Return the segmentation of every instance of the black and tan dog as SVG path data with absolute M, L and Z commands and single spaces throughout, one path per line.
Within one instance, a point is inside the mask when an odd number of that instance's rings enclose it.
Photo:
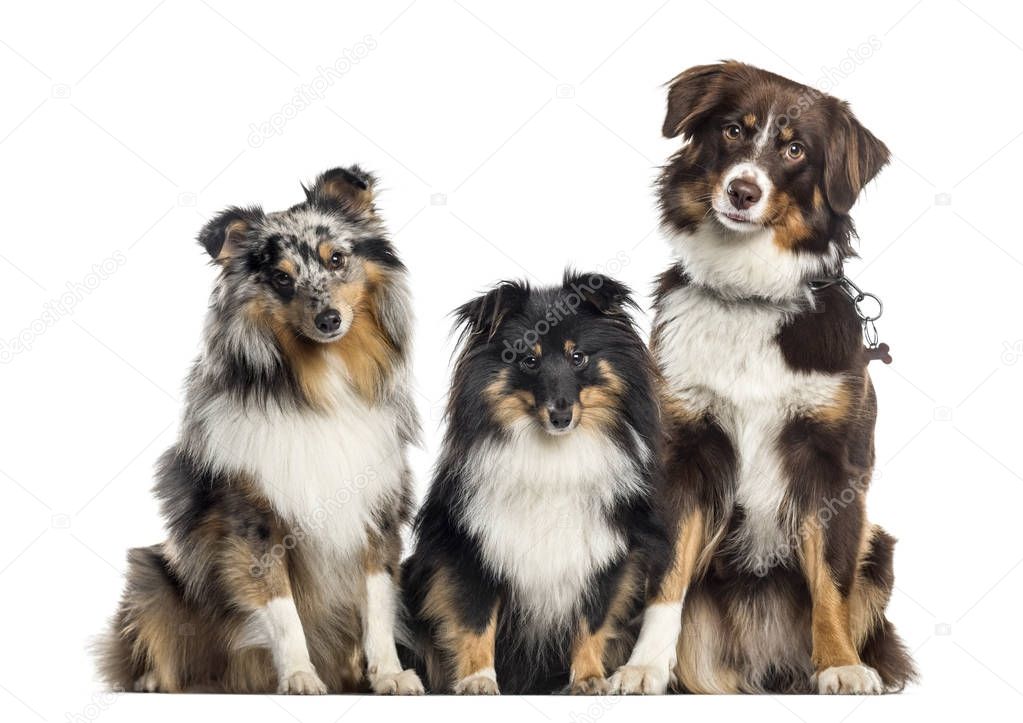
M 839 280 L 855 234 L 849 212 L 862 188 L 890 158 L 887 148 L 858 122 L 844 102 L 784 78 L 734 61 L 688 69 L 672 81 L 663 133 L 687 141 L 665 166 L 659 183 L 662 220 L 678 260 L 660 278 L 651 346 L 666 386 L 667 465 L 666 506 L 675 511 L 675 560 L 648 610 L 640 642 L 627 669 L 626 693 L 655 689 L 669 667 L 682 690 L 693 692 L 760 692 L 878 693 L 901 689 L 914 675 L 913 664 L 884 612 L 893 586 L 893 539 L 866 519 L 865 498 L 874 462 L 875 394 L 869 377 L 860 321 Z
M 131 550 L 124 597 L 100 652 L 101 673 L 112 686 L 129 690 L 169 692 L 199 691 L 313 694 L 371 689 L 380 693 L 414 694 L 424 692 L 416 673 L 401 668 L 394 637 L 402 524 L 410 514 L 412 487 L 404 450 L 419 431 L 408 380 L 412 317 L 406 270 L 396 254 L 374 205 L 374 177 L 355 166 L 327 171 L 306 191 L 306 201 L 274 214 L 257 208 L 231 208 L 214 217 L 198 238 L 220 269 L 207 317 L 203 348 L 186 383 L 186 404 L 179 440 L 161 459 L 155 487 L 170 534 L 163 544 Z
M 463 333 L 448 404 L 448 428 L 433 482 L 416 522 L 417 545 L 403 576 L 416 653 L 433 691 L 467 694 L 549 693 L 566 689 L 574 693 L 607 693 L 606 673 L 624 661 L 630 646 L 629 622 L 642 608 L 644 580 L 658 575 L 650 563 L 667 558 L 668 546 L 652 513 L 661 449 L 653 363 L 629 316 L 630 297 L 626 288 L 605 276 L 568 274 L 560 286 L 539 289 L 508 281 L 456 311 Z

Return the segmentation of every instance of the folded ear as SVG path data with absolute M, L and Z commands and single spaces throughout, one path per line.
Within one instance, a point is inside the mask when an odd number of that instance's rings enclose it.
M 691 137 L 700 124 L 705 120 L 720 103 L 723 96 L 724 75 L 728 68 L 740 65 L 731 60 L 723 63 L 691 67 L 671 80 L 668 95 L 667 112 L 662 129 L 663 136 L 673 138 L 681 134 Z
M 214 260 L 222 264 L 238 254 L 248 236 L 249 232 L 264 215 L 262 210 L 257 207 L 244 208 L 230 207 L 211 219 L 201 230 L 197 238 L 199 242 Z
M 305 188 L 307 199 L 312 203 L 339 208 L 345 212 L 363 217 L 374 216 L 376 212 L 374 205 L 376 178 L 370 173 L 363 170 L 356 164 L 346 168 L 338 167 L 329 170 L 320 175 L 310 188 Z
M 502 281 L 496 287 L 485 294 L 457 308 L 453 313 L 456 320 L 456 327 L 462 327 L 463 337 L 486 333 L 488 340 L 493 338 L 501 324 L 507 316 L 521 310 L 530 293 L 530 288 L 525 282 L 513 281 Z
M 835 101 L 830 138 L 825 153 L 824 194 L 829 205 L 836 213 L 847 214 L 854 204 L 861 190 L 880 170 L 889 161 L 890 153 L 886 146 L 858 121 L 845 102 Z
M 563 289 L 567 292 L 575 292 L 586 302 L 602 314 L 613 315 L 624 314 L 629 307 L 638 308 L 632 297 L 629 287 L 610 277 L 598 273 L 584 274 L 572 271 L 566 271 L 563 282 Z

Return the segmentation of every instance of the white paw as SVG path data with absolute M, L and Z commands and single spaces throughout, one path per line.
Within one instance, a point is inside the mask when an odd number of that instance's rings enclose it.
M 465 677 L 455 683 L 453 687 L 453 692 L 457 695 L 497 695 L 500 693 L 493 670 L 483 670 Z
M 884 688 L 880 677 L 874 669 L 864 665 L 847 665 L 827 668 L 816 675 L 818 690 L 819 694 L 869 694 L 874 695 L 884 693 Z
M 415 670 L 407 669 L 394 673 L 383 673 L 370 676 L 371 687 L 376 695 L 422 695 L 426 692 L 423 685 Z
M 135 692 L 143 692 L 154 693 L 159 691 L 158 679 L 155 673 L 151 671 L 144 674 L 135 681 L 133 688 Z
M 669 669 L 655 666 L 626 665 L 618 668 L 609 680 L 609 693 L 613 695 L 662 694 L 666 692 L 669 680 Z
M 327 689 L 324 683 L 320 679 L 314 671 L 297 671 L 281 678 L 277 690 L 278 694 L 307 695 L 322 695 L 327 693 Z

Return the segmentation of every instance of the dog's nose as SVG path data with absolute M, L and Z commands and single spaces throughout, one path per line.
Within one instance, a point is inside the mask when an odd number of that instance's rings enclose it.
M 549 410 L 549 415 L 551 426 L 556 429 L 565 429 L 571 424 L 573 417 L 573 406 L 569 403 L 567 399 L 562 398 L 555 401 Z
M 315 318 L 315 324 L 317 328 L 321 333 L 328 334 L 335 332 L 341 327 L 341 315 L 336 309 L 329 308 L 320 312 Z
M 746 210 L 752 206 L 760 200 L 762 193 L 761 189 L 753 182 L 741 179 L 735 179 L 728 184 L 727 193 L 730 202 L 737 210 Z

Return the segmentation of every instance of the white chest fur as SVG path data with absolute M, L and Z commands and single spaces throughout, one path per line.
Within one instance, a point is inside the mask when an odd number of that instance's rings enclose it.
M 244 407 L 228 399 L 215 400 L 200 411 L 203 457 L 219 472 L 243 472 L 252 478 L 280 516 L 289 524 L 299 543 L 318 547 L 317 553 L 346 557 L 360 552 L 366 540 L 366 530 L 372 515 L 385 496 L 400 488 L 405 461 L 393 411 L 365 404 L 353 391 L 341 393 L 340 388 L 330 411 L 292 410 Z
M 601 437 L 579 428 L 565 437 L 551 437 L 531 424 L 518 428 L 509 441 L 482 444 L 470 457 L 465 466 L 472 491 L 465 512 L 468 525 L 483 547 L 484 557 L 511 586 L 518 606 L 528 614 L 537 627 L 565 624 L 592 584 L 592 575 L 626 550 L 626 539 L 606 523 L 606 512 L 618 500 L 643 486 L 636 469 L 626 456 Z
M 747 519 L 740 534 L 754 564 L 768 564 L 788 549 L 792 520 L 786 520 L 782 507 L 788 485 L 778 447 L 778 437 L 785 424 L 802 413 L 833 400 L 843 380 L 840 375 L 796 372 L 786 364 L 776 338 L 787 317 L 786 311 L 761 305 L 729 304 L 695 287 L 684 287 L 671 292 L 663 301 L 658 322 L 664 324 L 657 357 L 671 391 L 694 411 L 709 411 L 719 420 L 734 445 L 738 464 L 736 502 L 744 507 Z

